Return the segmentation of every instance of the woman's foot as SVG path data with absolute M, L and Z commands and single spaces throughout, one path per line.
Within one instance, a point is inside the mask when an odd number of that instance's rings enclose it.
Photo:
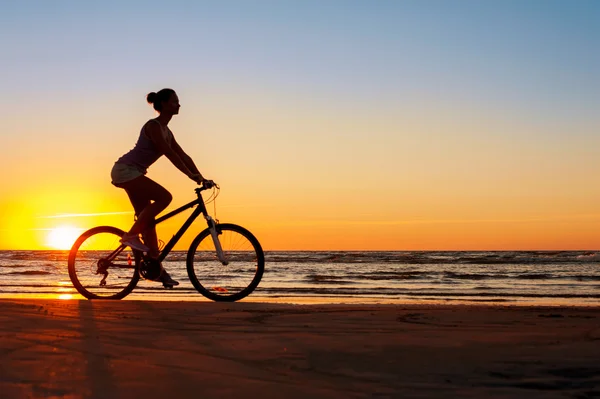
M 131 247 L 133 249 L 144 252 L 147 252 L 151 249 L 142 243 L 138 235 L 134 235 L 124 234 L 120 240 L 121 244 Z
M 163 285 L 168 286 L 166 285 L 173 286 L 179 285 L 178 281 L 172 279 L 168 272 L 163 268 L 161 272 L 161 274 L 159 278 L 159 281 L 163 282 Z

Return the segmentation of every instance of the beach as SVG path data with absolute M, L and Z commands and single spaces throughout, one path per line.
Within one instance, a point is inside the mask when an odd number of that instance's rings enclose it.
M 295 304 L 244 302 L 230 304 L 186 301 L 102 301 L 7 298 L 0 300 L 0 396 L 4 398 L 182 398 L 186 397 L 337 398 L 480 398 L 484 397 L 529 398 L 596 397 L 600 395 L 600 307 L 409 304 L 374 305 L 370 304 Z

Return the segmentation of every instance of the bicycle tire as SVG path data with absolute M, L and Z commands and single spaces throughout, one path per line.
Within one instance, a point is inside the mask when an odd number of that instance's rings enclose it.
M 191 244 L 187 254 L 186 264 L 189 278 L 193 285 L 203 296 L 214 301 L 223 302 L 233 302 L 244 298 L 253 292 L 261 281 L 264 271 L 264 253 L 260 244 L 254 235 L 244 228 L 234 224 L 217 224 L 216 226 L 222 248 L 225 255 L 229 262 L 226 266 L 216 259 L 216 250 L 210 232 L 208 228 L 199 233 Z
M 68 270 L 71 281 L 78 292 L 87 299 L 121 299 L 128 295 L 136 286 L 139 280 L 139 275 L 138 271 L 142 253 L 127 247 L 118 253 L 117 262 L 123 262 L 121 266 L 114 265 L 105 269 L 108 273 L 103 280 L 100 272 L 102 256 L 113 252 L 121 246 L 119 240 L 125 232 L 120 229 L 109 226 L 99 226 L 86 231 L 76 240 L 70 251 L 68 261 Z M 112 284 L 105 284 L 110 277 Z M 104 279 L 104 285 L 101 284 Z

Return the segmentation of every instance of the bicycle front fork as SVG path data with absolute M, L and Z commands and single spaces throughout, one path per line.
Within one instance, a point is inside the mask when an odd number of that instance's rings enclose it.
M 216 224 L 214 220 L 208 213 L 205 217 L 208 223 L 209 229 L 216 251 L 218 260 L 224 265 L 228 265 L 228 261 L 225 257 L 219 238 L 219 234 L 216 228 Z

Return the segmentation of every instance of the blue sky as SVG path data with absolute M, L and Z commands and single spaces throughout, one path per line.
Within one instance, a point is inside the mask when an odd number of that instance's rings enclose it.
M 556 109 L 577 113 L 590 111 L 589 102 L 598 101 L 600 54 L 597 50 L 600 33 L 600 5 L 594 1 L 513 1 L 491 2 L 469 1 L 231 1 L 117 2 L 13 1 L 2 4 L 1 23 L 3 59 L 0 73 L 11 78 L 4 82 L 10 92 L 67 92 L 116 88 L 151 79 L 186 84 L 242 84 L 348 96 L 360 101 L 402 105 L 413 97 L 425 95 L 451 101 L 481 102 L 518 108 L 526 106 L 536 113 Z

